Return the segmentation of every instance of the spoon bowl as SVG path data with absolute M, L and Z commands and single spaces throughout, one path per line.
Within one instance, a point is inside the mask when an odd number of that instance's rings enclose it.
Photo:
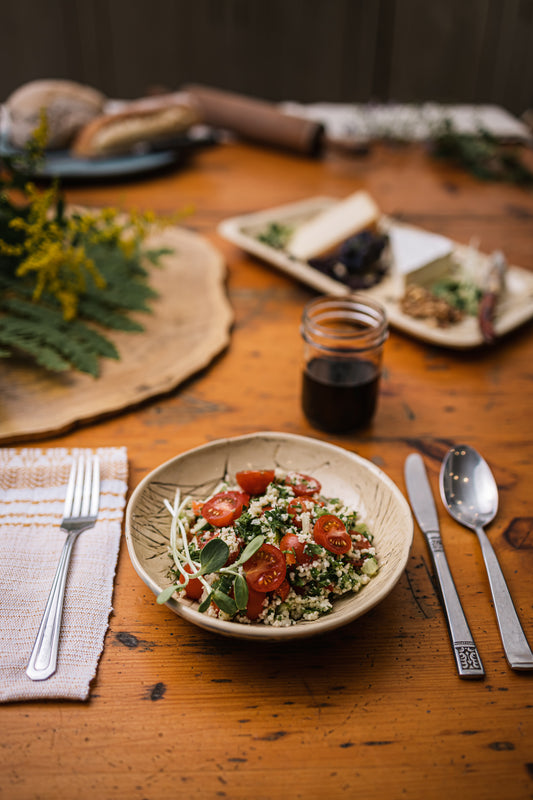
M 453 518 L 460 523 L 474 530 L 479 526 L 484 527 L 493 521 L 497 513 L 498 507 L 498 487 L 488 464 L 476 450 L 466 445 L 461 445 L 450 450 L 444 460 L 441 471 L 441 494 L 444 504 Z
M 495 612 L 506 657 L 510 666 L 518 670 L 533 669 L 533 655 L 520 622 L 502 571 L 491 543 L 484 530 L 484 526 L 489 524 L 495 518 L 498 508 L 498 488 L 489 466 L 477 451 L 466 445 L 458 445 L 449 450 L 443 461 L 440 472 L 440 491 L 443 502 L 451 516 L 462 525 L 475 531 L 481 548 L 489 580 Z

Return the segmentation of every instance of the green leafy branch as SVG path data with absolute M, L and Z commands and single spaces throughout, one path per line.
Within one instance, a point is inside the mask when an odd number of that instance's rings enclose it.
M 149 282 L 149 273 L 144 264 L 157 264 L 161 256 L 173 251 L 167 249 L 153 250 L 143 248 L 146 235 L 155 221 L 152 214 L 122 214 L 115 209 L 66 213 L 58 182 L 41 192 L 25 175 L 42 157 L 45 126 L 41 124 L 23 156 L 0 158 L 0 358 L 28 357 L 43 368 L 53 371 L 77 370 L 98 377 L 100 358 L 119 359 L 116 347 L 104 333 L 104 329 L 140 332 L 145 327 L 131 315 L 135 312 L 150 313 L 150 303 L 156 295 Z
M 523 162 L 517 149 L 501 143 L 498 139 L 485 129 L 481 129 L 476 133 L 463 133 L 457 130 L 450 120 L 445 120 L 434 133 L 432 140 L 432 151 L 435 157 L 448 160 L 462 167 L 481 180 L 506 182 L 524 186 L 533 186 L 533 173 Z

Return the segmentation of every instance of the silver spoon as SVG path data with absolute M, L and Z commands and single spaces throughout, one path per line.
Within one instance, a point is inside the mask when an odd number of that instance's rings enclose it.
M 483 528 L 495 518 L 498 507 L 498 488 L 488 464 L 477 451 L 466 445 L 459 445 L 449 450 L 442 464 L 440 474 L 440 491 L 443 502 L 451 516 L 461 524 L 475 531 L 481 547 L 490 585 L 494 607 L 506 657 L 510 666 L 518 670 L 533 669 L 533 655 L 518 617 L 503 574 L 495 553 Z

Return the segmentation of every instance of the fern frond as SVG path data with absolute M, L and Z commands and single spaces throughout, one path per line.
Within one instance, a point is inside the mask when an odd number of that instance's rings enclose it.
M 158 266 L 161 256 L 165 255 L 169 255 L 175 252 L 171 249 L 167 248 L 162 248 L 155 250 L 148 250 L 144 251 L 142 255 L 144 259 L 145 259 L 154 266 Z
M 38 326 L 45 340 L 62 350 L 66 356 L 68 344 L 61 344 L 65 339 L 77 342 L 81 348 L 85 347 L 99 356 L 118 359 L 119 355 L 114 345 L 102 334 L 87 325 L 82 320 L 65 321 L 59 309 L 49 308 L 43 305 L 12 298 L 0 301 L 0 308 L 26 321 L 33 322 Z
M 2 301 L 1 309 L 9 313 L 0 317 L 0 343 L 33 355 L 40 364 L 52 370 L 64 370 L 66 365 L 97 377 L 99 357 L 118 359 L 119 355 L 113 343 L 97 331 L 88 326 L 81 320 L 66 322 L 58 309 L 51 309 L 22 300 L 11 299 Z M 57 357 L 54 361 L 53 352 Z
M 127 332 L 141 332 L 145 329 L 141 323 L 129 317 L 126 312 L 117 310 L 107 304 L 103 304 L 98 297 L 85 297 L 80 300 L 78 312 L 80 318 L 93 322 L 103 327 L 115 330 L 119 330 Z
M 5 318 L 0 321 L 0 345 L 9 346 L 9 350 L 1 350 L 2 357 L 9 357 L 16 356 L 20 352 L 31 356 L 37 364 L 48 370 L 58 372 L 67 370 L 71 368 L 71 363 L 65 359 L 53 348 L 44 343 L 38 333 L 33 330 L 22 330 L 21 321 L 15 318 Z
M 150 266 L 158 263 L 160 257 L 173 251 L 166 248 L 144 250 L 144 240 L 155 218 L 148 212 L 122 215 L 115 209 L 66 213 L 58 181 L 42 192 L 26 177 L 29 167 L 36 164 L 42 152 L 45 127 L 36 131 L 35 140 L 21 160 L 2 158 L 0 176 L 0 359 L 25 354 L 47 369 L 55 371 L 74 369 L 96 376 L 100 358 L 120 358 L 115 345 L 103 334 L 105 330 L 144 331 L 143 325 L 131 312 L 151 312 L 151 301 L 158 295 L 149 284 Z

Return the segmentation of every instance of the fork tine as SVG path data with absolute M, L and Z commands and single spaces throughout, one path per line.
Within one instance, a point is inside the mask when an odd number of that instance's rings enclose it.
M 81 454 L 78 459 L 74 492 L 72 507 L 70 516 L 74 518 L 80 516 L 80 513 L 83 495 L 84 477 L 84 458 Z
M 92 453 L 87 453 L 84 460 L 84 477 L 83 486 L 82 503 L 80 513 L 80 517 L 88 517 L 91 499 L 92 471 Z
M 100 496 L 100 465 L 98 456 L 95 454 L 93 461 L 93 471 L 92 490 L 89 514 L 91 516 L 97 516 L 99 508 Z
M 63 517 L 70 517 L 71 515 L 74 493 L 77 471 L 78 460 L 76 456 L 73 461 L 69 478 L 65 500 Z

